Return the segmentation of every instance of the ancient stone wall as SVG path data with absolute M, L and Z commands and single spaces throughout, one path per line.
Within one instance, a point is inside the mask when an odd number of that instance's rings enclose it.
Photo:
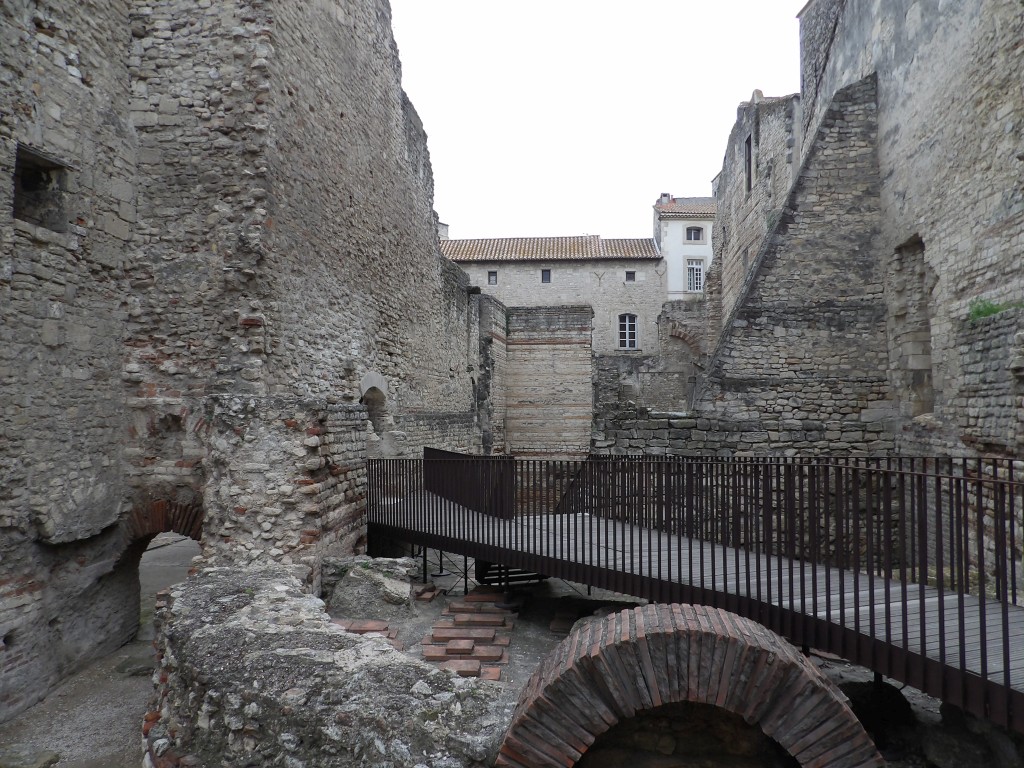
M 586 455 L 590 445 L 593 408 L 591 330 L 592 310 L 588 307 L 547 307 L 543 308 L 509 308 L 508 313 L 506 420 L 506 443 L 508 452 L 513 454 L 554 457 Z
M 121 339 L 126 309 L 123 297 L 128 242 L 135 215 L 134 140 L 128 120 L 128 3 L 116 0 L 97 6 L 60 2 L 2 3 L 0 11 L 0 165 L 0 309 L 0 720 L 38 700 L 59 676 L 80 666 L 93 652 L 115 648 L 134 632 L 136 619 L 130 602 L 139 587 L 109 576 L 124 545 L 116 529 L 125 482 L 120 450 L 126 404 L 121 394 Z
M 1004 305 L 1024 300 L 1024 273 L 1020 268 L 1021 244 L 1024 240 L 1024 198 L 1020 190 L 1022 160 L 1019 145 L 1024 96 L 1018 86 L 1024 51 L 1018 44 L 1024 33 L 1024 16 L 1015 0 L 977 0 L 939 5 L 903 0 L 816 0 L 801 14 L 802 48 L 817 64 L 804 72 L 804 120 L 816 125 L 835 91 L 872 73 L 877 73 L 879 117 L 877 157 L 882 181 L 880 247 L 890 258 L 886 275 L 907 271 L 906 258 L 921 262 L 918 292 L 888 291 L 889 318 L 908 317 L 927 339 L 929 366 L 921 356 L 907 354 L 906 342 L 924 341 L 890 334 L 890 358 L 894 387 L 905 417 L 920 416 L 901 436 L 901 450 L 912 453 L 935 451 L 955 454 L 971 450 L 972 435 L 961 428 L 959 405 L 964 399 L 960 389 L 973 387 L 958 332 L 977 298 Z M 920 392 L 905 383 L 931 379 L 931 410 L 915 406 Z M 990 350 L 998 359 L 1011 355 L 1012 335 Z
M 267 356 L 268 384 L 272 391 L 296 391 L 358 399 L 357 383 L 367 371 L 376 371 L 388 381 L 389 393 L 405 410 L 463 412 L 472 411 L 472 387 L 466 361 L 477 356 L 476 317 L 465 292 L 469 284 L 461 270 L 440 258 L 432 207 L 433 186 L 423 127 L 400 87 L 400 69 L 386 2 L 288 2 L 276 4 L 273 39 L 265 50 L 267 89 L 262 95 L 269 113 L 266 131 L 275 151 L 267 157 L 268 198 L 264 206 L 271 221 L 263 226 L 266 260 L 259 272 L 273 297 L 302 296 L 302 302 L 279 303 L 263 330 L 274 353 Z
M 956 427 L 963 443 L 979 454 L 1024 456 L 1024 309 L 1016 308 L 1003 311 L 988 317 L 962 321 L 957 329 L 957 354 L 961 361 L 961 382 L 951 409 L 957 416 Z
M 337 544 L 344 551 L 358 551 L 365 545 L 366 442 L 363 430 L 367 421 L 363 405 L 327 405 L 320 401 L 299 402 L 291 398 L 222 396 L 208 398 L 204 404 L 207 455 L 204 463 L 208 477 L 203 500 L 205 514 L 204 557 L 209 562 L 219 564 L 245 564 L 275 562 L 306 565 L 315 590 L 318 586 L 318 564 L 326 547 Z
M 679 300 L 666 302 L 658 319 L 661 354 L 655 356 L 614 354 L 594 355 L 594 428 L 592 449 L 602 451 L 618 446 L 617 438 L 606 432 L 616 430 L 615 423 L 622 413 L 630 413 L 628 418 L 636 421 L 636 410 L 679 413 L 691 410 L 697 374 L 704 361 L 704 336 L 707 319 L 707 302 L 699 300 Z M 650 447 L 666 447 L 667 443 L 656 442 Z M 628 443 L 618 447 L 629 447 Z
M 480 319 L 465 273 L 439 256 L 431 197 L 432 183 L 424 132 L 404 93 L 385 0 L 183 2 L 162 0 L 139 4 L 117 1 L 105 4 L 3 3 L 0 24 L 5 53 L 0 80 L 0 170 L 16 183 L 0 186 L 0 335 L 0 431 L 0 522 L 1 720 L 39 697 L 62 675 L 129 638 L 137 626 L 137 556 L 162 525 L 202 532 L 204 555 L 217 563 L 272 559 L 307 565 L 315 585 L 319 553 L 331 543 L 358 550 L 363 538 L 364 458 L 378 423 L 405 426 L 407 445 L 480 449 L 478 411 L 488 400 L 477 389 Z
M 504 453 L 506 446 L 506 430 L 508 366 L 507 333 L 507 309 L 502 303 L 490 297 L 482 296 L 480 307 L 480 363 L 477 390 L 478 416 L 480 421 L 482 448 L 484 453 Z
M 547 307 L 589 304 L 593 309 L 593 347 L 597 353 L 610 353 L 619 349 L 619 315 L 626 313 L 637 315 L 637 350 L 647 354 L 658 354 L 657 317 L 666 298 L 666 266 L 663 260 L 603 259 L 599 261 L 469 262 L 462 263 L 473 284 L 509 307 Z M 497 271 L 497 285 L 488 285 L 487 271 Z M 551 270 L 551 283 L 541 283 L 541 270 Z M 635 280 L 626 282 L 626 271 L 634 272 Z
M 713 236 L 715 268 L 708 275 L 708 299 L 717 303 L 714 316 L 719 319 L 729 316 L 740 297 L 762 243 L 778 220 L 799 166 L 800 96 L 765 98 L 755 91 L 753 99 L 740 105 L 737 111 L 737 121 L 730 135 L 721 172 L 713 185 L 718 207 Z M 717 323 L 709 327 L 712 347 L 723 328 Z
M 698 407 L 702 414 L 754 422 L 774 417 L 794 422 L 813 421 L 843 435 L 842 442 L 862 446 L 876 442 L 892 412 L 886 368 L 885 312 L 879 266 L 881 262 L 874 240 L 879 229 L 879 180 L 874 145 L 877 122 L 874 78 L 868 78 L 838 93 L 810 146 L 800 174 L 773 229 L 756 258 L 743 293 L 727 322 L 702 386 Z M 827 438 L 818 449 L 836 449 Z

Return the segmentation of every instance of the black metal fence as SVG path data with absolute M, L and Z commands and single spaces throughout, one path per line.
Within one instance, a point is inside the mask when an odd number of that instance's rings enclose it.
M 1024 733 L 1024 608 L 1018 608 L 1022 591 L 1021 530 L 1024 519 L 1024 479 L 1021 461 L 919 458 L 594 458 L 584 461 L 486 459 L 434 454 L 420 460 L 372 460 L 369 464 L 369 521 L 372 532 L 656 600 L 709 603 L 757 620 L 799 644 L 826 649 Z

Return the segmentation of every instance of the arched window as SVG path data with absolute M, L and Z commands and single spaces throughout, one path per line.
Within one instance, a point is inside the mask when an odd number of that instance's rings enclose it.
M 634 314 L 625 313 L 618 316 L 619 336 L 619 343 L 618 345 L 620 349 L 638 349 L 637 322 L 637 316 Z
M 702 227 L 693 226 L 686 229 L 686 240 L 690 242 L 700 242 L 704 240 L 704 231 Z

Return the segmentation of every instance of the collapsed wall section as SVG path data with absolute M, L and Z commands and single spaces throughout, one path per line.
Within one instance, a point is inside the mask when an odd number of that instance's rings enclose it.
M 209 568 L 172 590 L 165 604 L 158 607 L 159 688 L 145 731 L 147 762 L 156 765 L 312 765 L 333 768 L 385 765 L 406 768 L 427 764 L 461 768 L 493 766 L 513 705 L 506 684 L 463 678 L 394 649 L 386 638 L 351 635 L 332 622 L 320 600 L 308 594 L 286 566 L 266 566 L 259 568 Z
M 708 302 L 700 300 L 678 300 L 664 303 L 658 322 L 661 354 L 656 356 L 625 354 L 594 355 L 594 417 L 591 450 L 599 454 L 632 454 L 654 451 L 664 455 L 670 445 L 667 420 L 656 433 L 635 429 L 637 419 L 644 420 L 649 412 L 678 417 L 691 410 L 697 375 L 706 361 L 705 342 Z M 627 429 L 622 422 L 631 422 Z

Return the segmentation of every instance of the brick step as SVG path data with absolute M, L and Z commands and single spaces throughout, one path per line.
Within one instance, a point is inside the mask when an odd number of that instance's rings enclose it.
M 486 587 L 478 586 L 462 598 L 462 602 L 500 602 L 504 597 L 504 590 L 493 587 Z
M 455 639 L 468 639 L 486 641 L 494 641 L 496 634 L 495 628 L 479 628 L 450 626 L 442 627 L 435 626 L 431 631 L 431 637 L 433 642 L 441 642 L 446 643 L 450 640 Z
M 479 613 L 510 614 L 511 612 L 504 608 L 501 608 L 489 602 L 461 602 L 451 602 L 446 608 L 444 613 L 448 614 L 453 613 Z
M 452 655 L 468 655 L 474 653 L 475 641 L 471 639 L 452 639 L 445 645 L 446 652 Z
M 479 677 L 484 680 L 499 681 L 501 678 L 501 670 L 499 667 L 491 666 L 482 666 Z
M 425 645 L 421 647 L 424 660 L 431 662 L 442 662 L 450 659 L 445 647 L 440 645 Z
M 453 613 L 455 627 L 498 627 L 511 626 L 511 624 L 506 624 L 506 616 L 494 614 L 466 613 Z
M 470 639 L 474 640 L 476 646 L 492 646 L 509 647 L 511 638 L 508 636 L 497 635 L 491 639 L 483 638 L 455 638 L 456 639 Z M 420 643 L 424 646 L 441 646 L 445 647 L 453 638 L 443 639 L 437 639 L 428 634 Z
M 477 646 L 472 649 L 470 658 L 477 659 L 481 661 L 507 663 L 508 661 L 508 654 L 504 647 L 498 646 Z
M 416 593 L 415 600 L 423 602 L 431 602 L 441 593 L 435 588 L 431 587 L 427 589 Z
M 440 668 L 455 672 L 458 676 L 465 677 L 479 677 L 481 673 L 481 664 L 479 660 L 469 659 L 458 659 L 446 661 L 440 664 Z
M 360 634 L 376 633 L 387 634 L 392 638 L 397 636 L 397 630 L 394 630 L 394 635 L 389 634 L 389 627 L 388 622 L 379 620 L 332 619 L 332 623 L 351 633 Z

